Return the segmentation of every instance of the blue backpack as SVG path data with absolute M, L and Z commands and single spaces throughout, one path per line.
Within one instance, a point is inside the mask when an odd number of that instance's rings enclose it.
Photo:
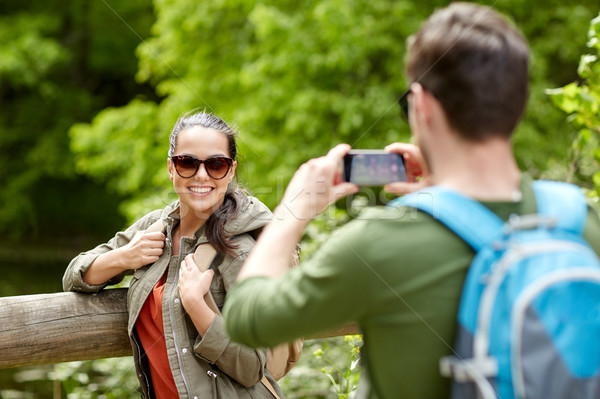
M 452 398 L 487 398 L 585 399 L 600 398 L 600 260 L 582 237 L 587 215 L 587 204 L 579 187 L 559 182 L 537 181 L 533 185 L 537 207 L 537 215 L 513 215 L 506 223 L 480 203 L 450 190 L 437 186 L 399 198 L 391 205 L 414 207 L 433 216 L 469 244 L 476 252 L 464 283 L 458 316 L 458 326 L 454 355 L 440 359 L 440 370 L 443 375 L 453 377 Z

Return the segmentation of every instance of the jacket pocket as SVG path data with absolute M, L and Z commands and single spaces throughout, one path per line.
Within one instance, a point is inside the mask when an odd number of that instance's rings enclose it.
M 217 368 L 213 368 L 213 370 L 207 370 L 207 375 L 211 381 L 212 387 L 212 399 L 232 398 L 241 399 L 274 399 L 272 395 L 268 392 L 264 386 L 257 387 L 263 383 L 259 383 L 255 386 L 248 389 L 243 386 L 232 379 Z M 259 388 L 264 388 L 264 391 L 263 391 Z

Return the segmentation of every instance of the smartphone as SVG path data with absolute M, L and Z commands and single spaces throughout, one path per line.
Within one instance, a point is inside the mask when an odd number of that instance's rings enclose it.
M 343 177 L 345 181 L 354 183 L 361 186 L 381 186 L 393 182 L 406 182 L 406 171 L 403 157 L 399 154 L 391 153 L 381 150 L 363 149 L 365 150 L 351 150 L 345 156 L 343 160 Z

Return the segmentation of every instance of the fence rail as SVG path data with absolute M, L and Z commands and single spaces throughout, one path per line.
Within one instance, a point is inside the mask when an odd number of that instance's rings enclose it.
M 96 294 L 70 293 L 59 293 L 4 297 L 0 297 L 0 369 L 83 360 L 88 360 L 129 355 L 132 353 L 127 334 L 127 309 L 126 302 L 127 288 L 104 290 Z M 338 336 L 358 333 L 358 328 L 352 324 L 337 329 L 316 335 L 307 339 Z

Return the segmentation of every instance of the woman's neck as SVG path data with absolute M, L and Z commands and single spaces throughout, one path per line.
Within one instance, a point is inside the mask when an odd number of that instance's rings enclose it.
M 197 219 L 194 221 L 187 220 L 182 218 L 174 228 L 172 234 L 173 245 L 174 255 L 179 255 L 181 238 L 184 237 L 194 237 L 196 231 L 202 227 L 206 222 L 206 220 Z
M 180 237 L 186 236 L 187 237 L 193 237 L 197 230 L 206 224 L 207 219 L 189 218 L 182 218 L 179 223 L 177 227 Z

